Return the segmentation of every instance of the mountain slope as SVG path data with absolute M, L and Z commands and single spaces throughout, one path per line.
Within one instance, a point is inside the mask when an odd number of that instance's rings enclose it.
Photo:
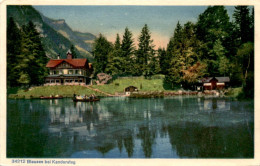
M 89 33 L 74 32 L 67 24 L 64 19 L 54 20 L 46 17 L 42 15 L 42 18 L 44 22 L 61 34 L 73 43 L 78 50 L 79 50 L 81 54 L 89 59 L 92 59 L 93 57 L 90 53 L 92 50 L 92 43 L 96 37 L 93 35 Z M 91 42 L 86 42 L 83 40 L 87 40 Z
M 8 6 L 7 7 L 7 17 L 13 17 L 14 19 L 17 23 L 19 27 L 21 27 L 31 21 L 35 24 L 38 31 L 41 34 L 43 46 L 47 56 L 50 58 L 56 58 L 59 53 L 63 59 L 66 57 L 66 53 L 72 44 L 76 45 L 74 43 L 74 42 L 65 37 L 60 33 L 58 32 L 47 23 L 44 21 L 41 14 L 31 6 L 18 6 L 10 5 Z M 88 57 L 89 60 L 93 60 L 93 58 L 91 54 L 85 55 L 87 54 L 81 55 L 82 50 L 80 51 L 75 45 L 76 48 L 76 52 L 79 56 L 77 58 Z

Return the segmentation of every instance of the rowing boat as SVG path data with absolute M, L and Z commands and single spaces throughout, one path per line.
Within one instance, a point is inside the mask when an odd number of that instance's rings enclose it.
M 100 99 L 99 98 L 89 99 L 81 99 L 73 98 L 73 101 L 76 102 L 93 102 L 100 101 Z
M 40 99 L 62 99 L 64 97 L 62 96 L 54 97 L 56 96 L 51 97 L 45 96 L 41 96 Z

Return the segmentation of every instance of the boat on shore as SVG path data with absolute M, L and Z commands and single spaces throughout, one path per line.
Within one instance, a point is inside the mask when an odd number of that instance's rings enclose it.
M 62 99 L 64 97 L 62 96 L 41 96 L 40 99 Z
M 89 99 L 83 99 L 85 98 L 81 99 L 73 98 L 73 101 L 76 102 L 93 102 L 100 101 L 100 99 L 98 98 L 91 99 L 87 98 Z

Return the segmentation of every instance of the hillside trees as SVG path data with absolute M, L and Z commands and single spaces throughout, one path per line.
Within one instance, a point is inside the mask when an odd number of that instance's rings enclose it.
M 16 67 L 16 66 L 18 62 L 18 55 L 20 55 L 21 51 L 21 42 L 22 38 L 20 29 L 17 26 L 13 18 L 11 16 L 8 20 L 7 29 L 7 70 L 7 85 L 12 87 L 14 86 L 18 86 L 17 81 L 19 77 L 18 71 Z
M 99 34 L 99 37 L 95 40 L 94 45 L 94 51 L 93 49 L 94 57 L 95 57 L 93 65 L 94 65 L 94 70 L 95 74 L 101 73 L 105 72 L 106 66 L 107 68 L 108 60 L 108 56 L 112 50 L 113 48 L 111 43 L 101 34 Z
M 204 63 L 202 66 L 202 63 L 198 63 L 197 66 L 193 66 L 198 62 L 199 62 L 201 54 L 199 49 L 200 43 L 200 42 L 197 38 L 195 32 L 195 27 L 193 23 L 189 22 L 188 22 L 182 27 L 179 22 L 178 22 L 175 29 L 173 37 L 170 40 L 167 49 L 167 53 L 169 57 L 170 60 L 165 79 L 166 79 L 167 82 L 170 82 L 174 84 L 181 84 L 185 86 L 190 86 L 188 85 L 194 83 L 193 79 L 190 79 L 187 75 L 191 71 L 196 71 L 192 68 L 203 68 L 205 67 Z M 206 73 L 201 73 L 196 75 L 198 77 L 194 78 L 195 80 L 201 77 Z
M 220 59 L 227 56 L 228 51 L 226 50 L 230 49 L 223 44 L 227 42 L 228 35 L 229 36 L 230 35 L 228 30 L 229 30 L 232 25 L 229 21 L 229 17 L 227 13 L 227 11 L 224 6 L 209 6 L 203 13 L 199 15 L 198 21 L 196 25 L 196 34 L 199 40 L 201 41 L 203 45 L 202 50 L 202 58 L 204 62 L 208 64 L 208 70 L 207 70 L 210 76 L 216 76 L 220 75 L 219 71 Z
M 113 75 L 123 75 L 125 68 L 126 61 L 124 57 L 123 56 L 122 58 L 123 54 L 121 47 L 121 43 L 120 39 L 119 34 L 117 34 L 115 43 L 114 44 L 113 50 L 108 54 L 108 64 L 105 70 L 106 73 Z
M 254 10 L 246 6 L 239 6 L 235 7 L 234 18 L 231 23 L 225 6 L 209 6 L 204 12 L 199 15 L 196 23 L 188 22 L 182 25 L 178 22 L 174 30 L 173 36 L 170 39 L 166 49 L 162 48 L 155 50 L 151 37 L 151 33 L 147 25 L 144 25 L 138 38 L 137 51 L 134 46 L 134 42 L 131 31 L 127 28 L 124 31 L 122 44 L 118 35 L 111 51 L 108 55 L 106 72 L 113 75 L 146 76 L 154 75 L 158 73 L 165 74 L 165 81 L 173 85 L 181 85 L 185 88 L 190 88 L 199 79 L 206 76 L 214 77 L 221 76 L 229 76 L 231 79 L 231 85 L 247 87 L 248 91 L 253 91 L 254 69 Z
M 43 49 L 40 38 L 40 34 L 37 31 L 35 25 L 31 21 L 26 25 L 23 26 L 21 30 L 15 27 L 14 22 L 11 17 L 9 20 L 8 29 L 11 35 L 8 35 L 7 40 L 8 45 L 7 52 L 7 57 L 9 57 L 7 63 L 7 67 L 9 71 L 7 76 L 8 80 L 9 86 L 30 85 L 35 85 L 42 84 L 47 73 L 45 66 L 47 62 L 47 58 Z M 17 38 L 13 38 L 15 33 L 16 33 Z M 11 45 L 12 43 L 16 43 L 12 46 Z M 19 41 L 14 41 L 17 40 Z
M 250 16 L 250 10 L 248 6 L 236 6 L 235 9 L 233 16 L 235 20 L 235 31 L 237 34 L 238 46 L 237 52 L 235 57 L 236 59 L 236 67 L 237 69 L 239 65 L 240 67 L 240 73 L 238 73 L 242 78 L 242 83 L 244 90 L 244 95 L 247 97 L 253 97 L 254 95 L 254 10 L 253 8 Z
M 156 64 L 156 59 L 154 59 L 154 53 L 155 55 L 153 41 L 151 38 L 151 34 L 147 25 L 148 24 L 145 24 L 141 31 L 141 33 L 138 39 L 139 43 L 138 45 L 138 49 L 136 52 L 136 63 L 139 67 L 140 73 L 142 73 L 142 75 L 147 76 L 151 75 L 155 70 Z
M 77 53 L 75 49 L 74 45 L 71 45 L 70 50 L 73 57 L 71 58 L 77 58 Z
M 124 67 L 123 73 L 126 75 L 134 75 L 136 74 L 136 70 L 138 66 L 136 65 L 135 64 L 135 59 L 134 55 L 135 51 L 134 41 L 132 32 L 126 26 L 123 36 L 121 47 L 122 52 L 122 56 L 126 63 L 127 64 L 123 64 L 123 69 Z

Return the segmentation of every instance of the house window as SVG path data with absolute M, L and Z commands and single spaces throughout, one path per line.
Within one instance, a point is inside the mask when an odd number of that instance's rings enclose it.
M 56 80 L 51 80 L 51 83 L 54 83 L 55 81 Z
M 80 78 L 79 82 L 82 83 L 82 80 Z
M 50 83 L 50 80 L 46 80 L 46 83 Z
M 59 70 L 56 70 L 52 72 L 56 75 L 59 74 Z
M 73 70 L 69 70 L 69 74 L 73 74 Z
M 56 80 L 56 83 L 59 83 L 60 81 L 61 80 Z
M 63 74 L 63 70 L 59 70 L 59 74 Z
M 75 81 L 76 82 L 78 82 L 77 78 Z
M 79 74 L 79 70 L 75 70 L 75 74 Z
M 69 80 L 65 80 L 66 84 L 67 83 L 71 82 Z

